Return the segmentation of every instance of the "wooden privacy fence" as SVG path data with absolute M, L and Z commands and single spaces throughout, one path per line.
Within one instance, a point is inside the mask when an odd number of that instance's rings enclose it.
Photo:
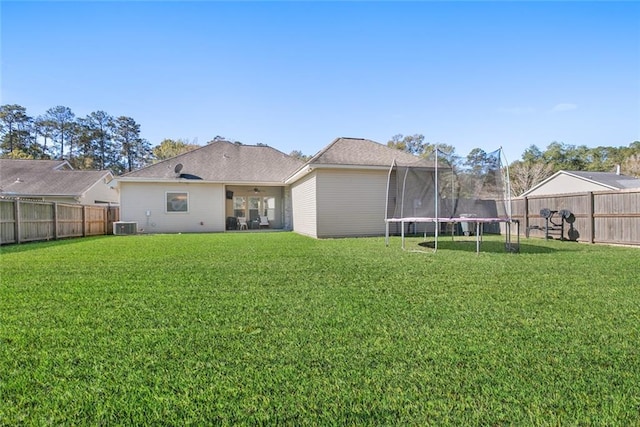
M 575 217 L 575 222 L 571 224 L 565 224 L 563 237 L 558 235 L 558 230 L 555 230 L 554 237 L 562 237 L 568 240 L 575 240 L 592 243 L 598 243 L 640 245 L 640 189 L 604 192 L 592 192 L 556 195 L 526 197 L 512 200 L 512 218 L 520 221 L 520 233 L 525 234 L 528 230 L 531 236 L 544 237 L 545 220 L 540 211 L 545 208 L 554 211 L 569 210 Z M 558 222 L 560 218 L 556 217 Z
M 0 199 L 0 244 L 18 243 L 65 238 L 112 234 L 112 223 L 118 220 L 119 214 L 119 207 L 83 205 L 13 199 Z

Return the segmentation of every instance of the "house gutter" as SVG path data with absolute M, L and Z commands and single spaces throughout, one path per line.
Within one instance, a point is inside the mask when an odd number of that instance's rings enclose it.
M 292 174 L 292 175 L 285 179 L 284 183 L 288 185 L 298 180 L 306 175 L 312 171 L 314 169 L 309 165 L 304 165 L 302 168 Z
M 127 177 L 125 178 L 115 178 L 108 184 L 114 187 L 119 187 L 120 182 L 143 183 L 160 183 L 164 184 L 169 183 L 209 184 L 231 185 L 244 186 L 253 186 L 257 185 L 264 186 L 282 186 L 284 182 L 278 181 L 273 182 L 257 181 L 213 181 L 197 179 L 175 178 L 156 178 L 134 177 L 136 178 Z
M 43 201 L 48 201 L 47 198 L 67 198 L 72 199 L 79 203 L 81 196 L 76 194 L 31 194 L 11 192 L 4 192 L 0 194 L 0 196 L 15 198 L 20 198 Z

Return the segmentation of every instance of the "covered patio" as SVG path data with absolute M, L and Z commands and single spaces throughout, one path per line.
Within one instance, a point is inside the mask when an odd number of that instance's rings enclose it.
M 286 228 L 287 221 L 286 214 L 286 205 L 285 188 L 281 186 L 237 185 L 227 185 L 225 189 L 226 199 L 225 207 L 226 223 L 226 231 L 233 231 L 281 230 Z

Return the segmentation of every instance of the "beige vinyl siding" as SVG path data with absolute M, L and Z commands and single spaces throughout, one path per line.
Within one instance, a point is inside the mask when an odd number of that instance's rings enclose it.
M 225 197 L 223 185 L 215 184 L 184 182 L 168 183 L 151 183 L 129 182 L 121 182 L 120 198 L 121 196 L 120 221 L 134 221 L 138 223 L 138 229 L 150 233 L 201 232 L 217 232 L 225 230 Z M 188 192 L 188 212 L 166 212 L 166 192 Z M 150 215 L 145 215 L 148 210 Z
M 385 231 L 385 201 L 388 171 L 380 170 L 355 170 L 327 169 L 318 171 L 317 184 L 318 224 L 317 237 L 326 237 L 370 236 L 383 235 Z
M 317 206 L 316 183 L 316 178 L 317 172 L 314 171 L 301 180 L 292 185 L 291 190 L 293 221 L 293 230 L 298 233 L 313 237 L 317 237 Z

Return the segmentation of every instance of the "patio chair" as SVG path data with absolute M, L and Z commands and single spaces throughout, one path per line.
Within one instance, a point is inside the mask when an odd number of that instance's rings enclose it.
M 269 225 L 268 217 L 266 216 L 260 216 L 260 224 L 259 222 L 260 227 L 267 226 L 265 227 L 269 227 L 270 223 Z
M 248 229 L 247 220 L 246 222 L 246 217 L 238 217 L 238 224 L 239 230 L 245 229 L 246 230 Z

